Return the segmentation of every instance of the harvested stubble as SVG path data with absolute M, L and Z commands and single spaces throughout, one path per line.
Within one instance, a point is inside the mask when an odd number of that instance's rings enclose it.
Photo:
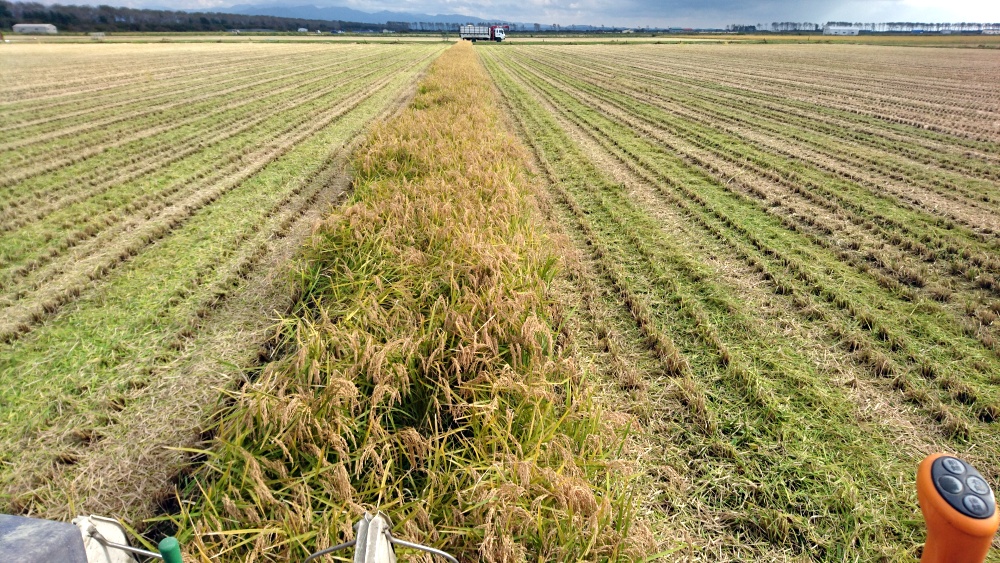
M 646 427 L 636 436 L 647 456 L 639 460 L 650 477 L 648 512 L 653 531 L 672 561 L 909 561 L 919 554 L 925 532 L 912 486 L 913 470 L 932 451 L 954 451 L 996 476 L 995 378 L 995 355 L 975 337 L 986 334 L 981 315 L 992 295 L 971 287 L 972 256 L 985 263 L 995 242 L 939 215 L 936 208 L 866 190 L 857 177 L 819 178 L 832 171 L 831 158 L 854 159 L 854 151 L 829 148 L 853 143 L 852 118 L 824 99 L 796 102 L 804 88 L 777 87 L 766 97 L 753 83 L 769 73 L 745 70 L 782 49 L 748 47 L 755 55 L 731 68 L 735 47 L 510 47 L 480 51 L 522 135 L 545 170 L 557 217 L 582 258 L 580 289 L 602 299 L 599 322 L 585 319 L 580 332 L 623 334 L 646 386 L 645 394 L 618 394 Z M 916 128 L 856 114 L 865 142 L 901 162 L 935 150 L 978 182 L 982 165 L 996 154 L 971 148 L 981 141 Z M 799 124 L 817 152 L 801 154 L 784 126 L 799 109 L 816 113 Z M 872 54 L 821 48 L 798 52 L 839 64 Z M 817 88 L 842 88 L 829 69 L 816 66 Z M 936 284 L 954 294 L 946 303 L 923 296 Z M 615 365 L 595 354 L 597 371 L 613 375 Z M 906 272 L 919 272 L 926 289 L 906 283 Z M 926 91 L 898 88 L 901 105 L 913 96 Z M 911 69 L 933 53 L 908 53 Z M 738 119 L 729 112 L 744 102 L 748 109 Z M 776 123 L 766 134 L 758 116 Z M 962 256 L 953 273 L 942 268 Z M 661 361 L 672 350 L 679 361 Z
M 506 134 L 494 94 L 470 46 L 461 42 L 435 62 L 408 110 L 374 130 L 355 160 L 355 191 L 350 201 L 317 227 L 297 269 L 298 303 L 295 314 L 280 326 L 280 358 L 267 365 L 218 414 L 215 445 L 205 464 L 186 481 L 179 536 L 197 556 L 236 560 L 288 560 L 354 537 L 350 525 L 366 510 L 385 510 L 396 522 L 396 534 L 448 550 L 463 559 L 486 561 L 636 559 L 647 546 L 629 540 L 633 516 L 629 475 L 610 454 L 619 447 L 628 429 L 601 415 L 583 385 L 581 373 L 556 336 L 561 314 L 547 292 L 559 262 L 549 240 L 538 231 L 538 214 L 525 172 L 526 154 L 512 135 Z

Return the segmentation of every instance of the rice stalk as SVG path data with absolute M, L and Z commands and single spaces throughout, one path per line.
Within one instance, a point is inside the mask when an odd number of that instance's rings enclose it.
M 526 172 L 527 154 L 505 125 L 491 86 L 470 45 L 460 42 L 435 61 L 410 107 L 393 120 L 376 126 L 354 160 L 355 190 L 349 201 L 316 227 L 292 275 L 298 306 L 277 326 L 278 356 L 218 411 L 213 428 L 215 453 L 183 483 L 179 536 L 193 556 L 220 560 L 288 561 L 353 537 L 351 526 L 366 510 L 390 513 L 398 536 L 442 548 L 468 561 L 557 561 L 638 559 L 649 542 L 629 539 L 634 512 L 628 465 L 615 458 L 628 430 L 617 417 L 603 417 L 586 389 L 581 371 L 558 341 L 561 312 L 547 292 L 560 261 L 544 233 Z

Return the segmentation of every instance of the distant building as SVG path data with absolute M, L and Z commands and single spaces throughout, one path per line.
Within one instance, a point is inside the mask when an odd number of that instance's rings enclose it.
M 860 28 L 855 27 L 833 26 L 825 26 L 823 30 L 823 35 L 830 35 L 853 36 L 859 35 Z
M 308 29 L 307 28 L 303 28 L 299 27 L 297 31 L 301 33 L 308 33 Z
M 57 26 L 50 24 L 16 24 L 12 26 L 15 33 L 32 34 L 58 34 Z

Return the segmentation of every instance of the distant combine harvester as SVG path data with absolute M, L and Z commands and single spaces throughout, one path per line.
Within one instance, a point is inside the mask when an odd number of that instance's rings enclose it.
M 57 34 L 58 32 L 57 27 L 52 24 L 32 24 L 25 23 L 21 24 L 17 24 L 13 25 L 13 32 L 25 34 Z

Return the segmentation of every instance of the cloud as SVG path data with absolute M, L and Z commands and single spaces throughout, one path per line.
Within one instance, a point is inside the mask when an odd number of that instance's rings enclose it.
M 525 0 L 516 2 L 509 0 L 470 2 L 462 0 L 414 0 L 395 2 L 388 0 L 377 2 L 351 0 L 351 7 L 367 11 L 376 4 L 380 9 L 401 9 L 431 13 L 460 13 L 488 18 L 545 23 L 640 26 L 723 26 L 730 23 L 747 23 L 789 21 L 824 23 L 831 20 L 862 21 L 1000 21 L 1000 3 L 971 0 L 854 0 L 619 0 L 615 2 L 592 0 Z
M 742 1 L 736 0 L 625 0 L 614 4 L 603 2 L 583 2 L 587 9 L 573 12 L 563 9 L 558 15 L 585 17 L 575 23 L 599 23 L 636 26 L 643 25 L 657 26 L 672 25 L 709 27 L 737 23 L 787 21 L 823 23 L 829 21 L 976 21 L 981 22 L 1000 21 L 1000 2 L 979 2 L 972 0 L 956 0 L 946 3 L 935 0 L 781 0 Z M 510 7 L 515 10 L 522 3 Z M 608 20 L 599 22 L 593 18 Z
M 637 27 L 646 26 L 720 27 L 733 23 L 753 24 L 758 22 L 787 21 L 824 23 L 830 21 L 884 22 L 889 21 L 956 22 L 1000 22 L 1000 2 L 993 0 L 854 0 L 608 0 L 486 0 L 477 2 L 468 0 L 176 0 L 170 3 L 173 9 L 209 9 L 223 11 L 224 7 L 235 4 L 342 6 L 367 12 L 390 11 L 433 14 L 461 14 L 491 19 L 536 23 L 582 24 Z M 75 0 L 81 3 L 105 3 L 135 7 L 164 7 L 164 0 Z M 73 0 L 61 0 L 60 3 L 73 3 Z M 45 4 L 57 0 L 43 0 Z

